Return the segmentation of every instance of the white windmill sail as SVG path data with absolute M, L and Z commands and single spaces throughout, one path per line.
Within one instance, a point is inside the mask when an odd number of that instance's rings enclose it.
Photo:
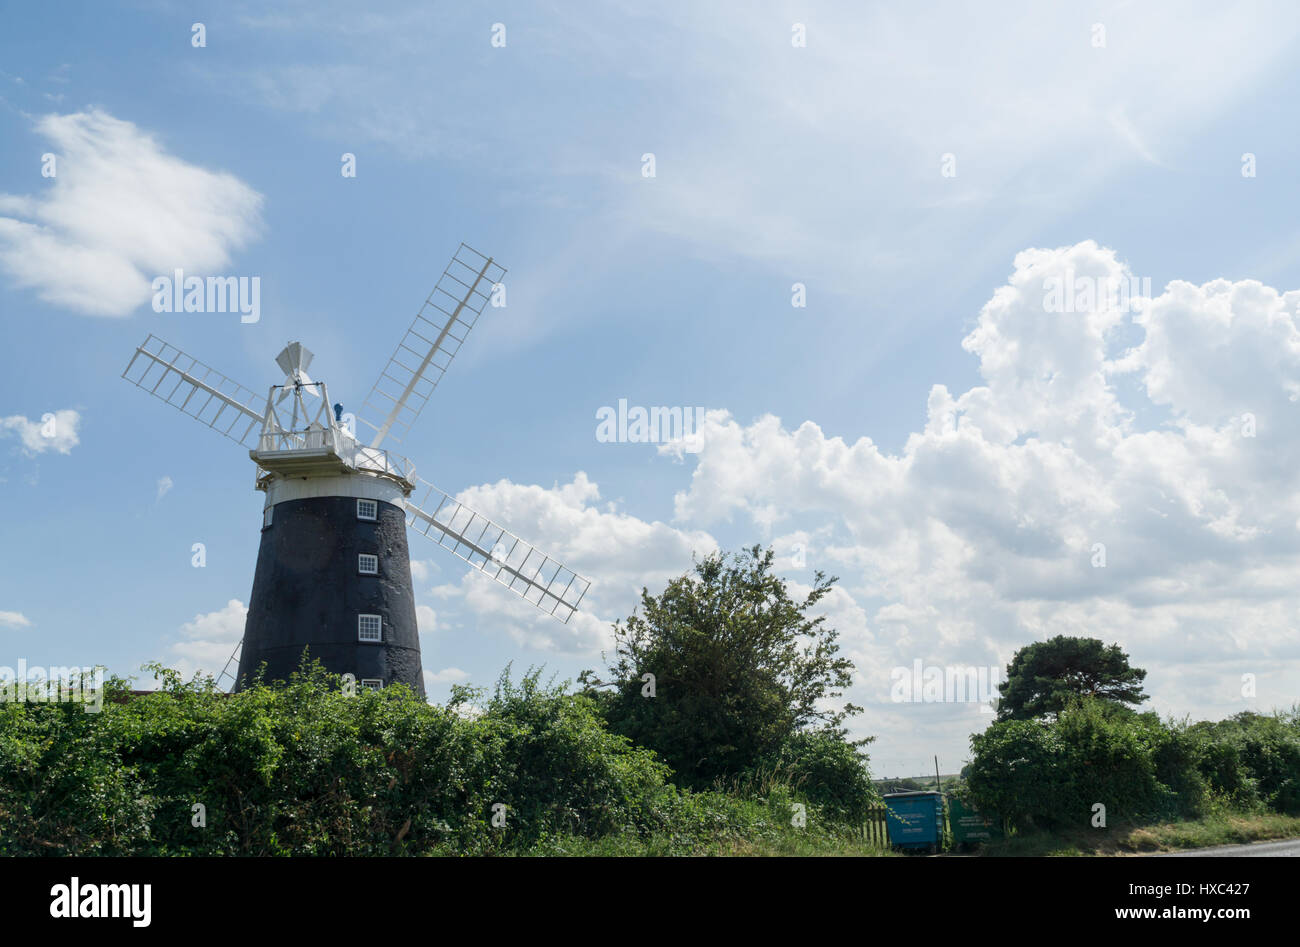
M 389 437 L 400 443 L 419 414 L 490 298 L 493 286 L 500 282 L 506 270 L 490 259 L 462 242 L 357 414 L 358 422 L 375 432 L 369 446 L 378 448 Z
M 219 689 L 222 685 L 224 680 L 228 678 L 231 682 L 230 687 L 231 691 L 238 683 L 235 672 L 238 669 L 242 652 L 243 638 L 241 637 L 221 673 L 216 677 L 215 682 Z M 231 671 L 233 666 L 235 671 Z
M 590 586 L 588 580 L 425 480 L 416 478 L 426 489 L 419 504 L 407 501 L 407 524 L 504 585 L 537 607 L 567 624 Z
M 123 373 L 122 377 L 229 438 L 250 448 L 256 443 L 264 413 L 250 406 L 259 399 L 253 392 L 155 336 L 151 334 L 136 350 Z

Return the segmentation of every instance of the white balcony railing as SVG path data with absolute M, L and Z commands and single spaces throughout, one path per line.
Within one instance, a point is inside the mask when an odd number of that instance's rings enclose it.
M 254 459 L 259 464 L 258 483 L 274 469 L 287 470 L 318 466 L 316 459 L 325 464 L 336 463 L 346 470 L 370 472 L 394 477 L 413 485 L 415 481 L 415 465 L 407 458 L 382 449 L 363 446 L 344 428 L 339 425 L 329 407 L 328 393 L 322 383 L 312 383 L 292 392 L 293 401 L 283 407 L 278 406 L 285 386 L 276 386 L 271 389 Z M 302 390 L 312 389 L 319 399 L 311 403 L 302 398 Z M 284 415 L 289 416 L 289 426 L 284 424 Z

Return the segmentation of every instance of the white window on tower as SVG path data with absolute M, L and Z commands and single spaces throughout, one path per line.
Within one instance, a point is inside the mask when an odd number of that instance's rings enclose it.
M 272 515 L 273 507 L 267 506 L 264 510 L 264 519 L 263 528 L 269 528 L 272 524 Z
M 364 554 L 358 554 L 358 571 L 363 574 L 376 575 L 378 571 L 378 559 L 376 555 Z
M 377 501 L 370 499 L 358 499 L 357 504 L 357 515 L 359 519 L 370 520 L 377 520 Z
M 367 642 L 382 642 L 382 616 L 370 614 L 360 614 L 358 618 L 358 636 L 360 641 Z
M 362 686 L 373 690 L 381 690 L 383 687 L 383 683 L 382 679 L 363 679 L 359 682 Z

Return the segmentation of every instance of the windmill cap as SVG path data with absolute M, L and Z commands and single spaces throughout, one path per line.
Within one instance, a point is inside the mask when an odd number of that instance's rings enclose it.
M 314 358 L 314 354 L 299 342 L 289 342 L 286 346 L 276 357 L 276 362 L 287 375 L 291 375 L 295 372 L 300 371 L 305 372 Z

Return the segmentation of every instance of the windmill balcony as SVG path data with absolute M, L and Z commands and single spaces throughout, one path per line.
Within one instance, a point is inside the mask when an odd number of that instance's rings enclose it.
M 290 476 L 316 476 L 355 473 L 365 473 L 386 476 L 413 486 L 415 479 L 415 466 L 409 459 L 382 449 L 362 446 L 343 428 L 314 423 L 299 431 L 272 430 L 262 432 L 256 449 L 250 451 L 250 455 L 259 467 L 259 481 L 265 472 Z
M 258 483 L 273 474 L 301 477 L 364 473 L 389 477 L 402 483 L 409 490 L 415 481 L 415 466 L 409 459 L 381 449 L 363 446 L 325 410 L 316 409 L 313 417 L 300 409 L 305 407 L 300 392 L 305 388 L 319 389 L 321 408 L 329 404 L 323 385 L 316 384 L 286 390 L 278 386 L 272 389 L 256 448 L 250 451 L 250 456 L 258 465 Z M 283 423 L 278 405 L 285 397 L 275 398 L 278 391 L 295 397 L 293 420 L 288 427 Z
M 286 474 L 303 474 L 344 472 L 346 447 L 341 454 L 342 439 L 329 427 L 314 422 L 305 428 L 297 431 L 275 428 L 262 430 L 256 449 L 249 453 L 261 468 Z
M 303 370 L 311 355 L 299 346 L 296 352 L 299 362 L 288 360 L 281 364 L 290 374 L 285 384 L 270 388 L 257 447 L 248 453 L 258 466 L 257 483 L 260 487 L 273 475 L 304 477 L 362 473 L 387 477 L 398 481 L 407 493 L 414 487 L 415 467 L 408 459 L 379 449 L 361 446 L 347 430 L 339 425 L 330 409 L 330 399 L 324 383 L 307 380 Z M 292 344 L 282 355 L 295 356 Z

